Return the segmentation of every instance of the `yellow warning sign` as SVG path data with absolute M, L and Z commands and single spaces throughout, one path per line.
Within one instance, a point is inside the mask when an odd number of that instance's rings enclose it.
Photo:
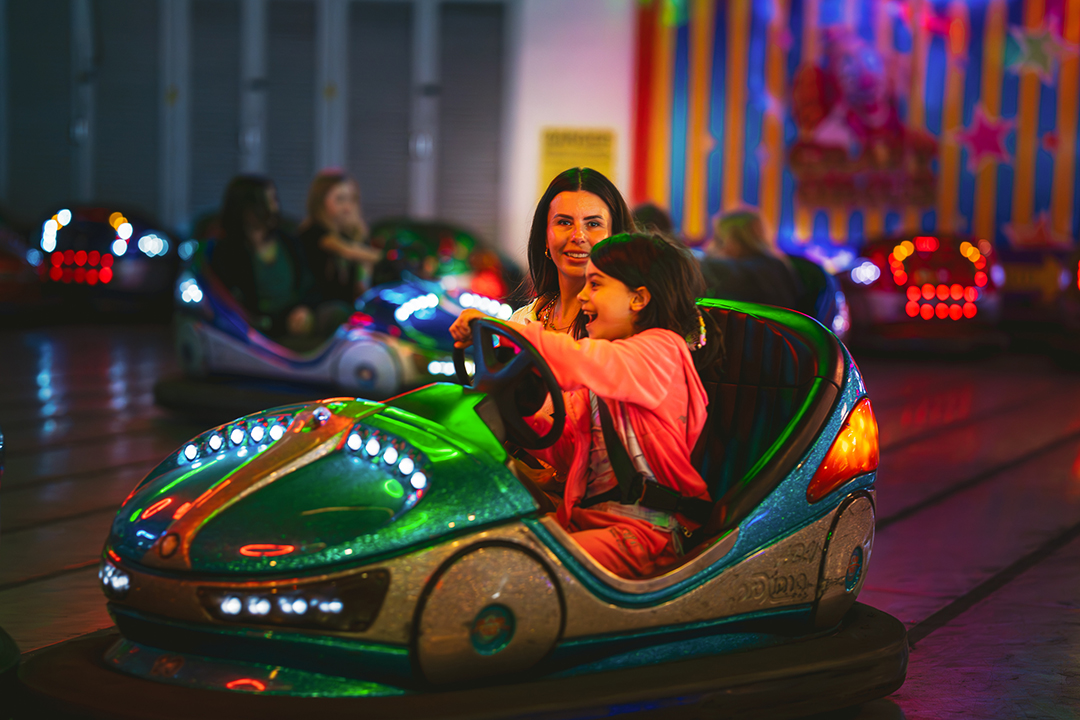
M 543 193 L 554 177 L 565 170 L 575 167 L 588 167 L 598 171 L 614 182 L 615 156 L 615 133 L 612 129 L 600 128 L 544 128 L 541 132 L 541 140 L 539 194 Z

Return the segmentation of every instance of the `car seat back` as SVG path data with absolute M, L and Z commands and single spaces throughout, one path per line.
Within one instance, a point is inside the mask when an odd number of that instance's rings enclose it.
M 788 475 L 816 439 L 836 400 L 844 376 L 843 353 L 836 337 L 813 319 L 781 308 L 717 300 L 701 300 L 698 305 L 712 316 L 722 332 L 726 353 L 701 376 L 709 397 L 708 419 L 693 457 L 716 503 L 711 519 L 704 529 L 707 536 L 732 528 Z

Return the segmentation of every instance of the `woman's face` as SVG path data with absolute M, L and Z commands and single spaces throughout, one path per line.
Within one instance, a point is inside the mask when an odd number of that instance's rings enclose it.
M 548 210 L 547 235 L 547 246 L 548 252 L 561 278 L 579 282 L 583 280 L 591 246 L 611 235 L 611 214 L 605 202 L 599 196 L 587 191 L 567 191 L 558 194 L 552 200 Z
M 326 216 L 326 220 L 338 230 L 355 229 L 360 223 L 359 193 L 355 185 L 351 182 L 342 182 L 332 187 L 325 197 L 324 202 L 324 208 Z

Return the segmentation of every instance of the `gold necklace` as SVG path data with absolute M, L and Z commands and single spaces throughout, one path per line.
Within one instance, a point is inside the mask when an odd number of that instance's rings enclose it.
M 560 296 L 555 293 L 550 301 L 545 304 L 538 314 L 538 317 L 541 321 L 544 327 L 555 332 L 566 332 L 573 324 L 573 320 L 567 325 L 561 328 L 557 327 L 553 320 L 554 311 Z

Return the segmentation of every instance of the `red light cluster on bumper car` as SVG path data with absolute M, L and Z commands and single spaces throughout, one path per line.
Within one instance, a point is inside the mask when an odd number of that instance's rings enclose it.
M 83 250 L 76 251 L 69 249 L 65 251 L 55 251 L 50 256 L 50 265 L 47 276 L 51 281 L 58 282 L 94 285 L 98 283 L 108 284 L 113 278 L 113 271 L 114 257 L 108 253 L 100 253 L 96 250 L 88 252 Z
M 908 300 L 904 310 L 909 317 L 927 320 L 935 318 L 957 320 L 964 318 L 971 319 L 977 315 L 978 309 L 975 303 L 980 296 L 980 291 L 974 286 L 963 286 L 957 283 L 950 285 L 943 284 L 935 285 L 927 283 L 920 287 L 916 286 L 908 286 L 906 293 Z

